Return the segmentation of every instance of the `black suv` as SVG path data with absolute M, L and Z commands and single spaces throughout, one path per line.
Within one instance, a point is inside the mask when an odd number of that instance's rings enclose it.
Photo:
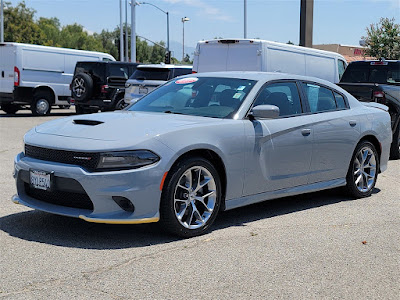
M 393 141 L 391 147 L 391 158 L 396 159 L 400 159 L 400 60 L 376 60 L 371 61 L 363 61 L 353 62 L 349 64 L 340 81 L 339 86 L 346 90 L 359 100 L 365 102 L 377 102 L 388 106 L 391 119 L 391 123 L 393 134 Z
M 77 62 L 75 69 L 74 76 L 70 86 L 72 98 L 75 103 L 76 113 L 80 114 L 97 112 L 99 110 L 106 111 L 124 108 L 124 96 L 125 82 L 132 74 L 136 69 L 137 63 L 119 62 Z

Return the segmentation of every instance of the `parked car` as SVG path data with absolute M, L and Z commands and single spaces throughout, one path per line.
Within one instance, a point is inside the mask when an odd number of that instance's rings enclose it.
M 45 115 L 49 114 L 52 106 L 63 106 L 68 105 L 68 99 L 70 96 L 69 86 L 73 76 L 73 72 L 77 61 L 114 61 L 115 59 L 110 55 L 105 53 L 61 48 L 17 43 L 0 43 L 0 101 L 1 109 L 9 114 L 14 114 L 24 106 L 29 106 L 34 115 Z
M 99 110 L 107 111 L 125 108 L 124 98 L 125 88 L 125 83 L 129 77 L 134 73 L 138 64 L 127 62 L 78 62 L 76 66 L 73 79 L 71 83 L 71 94 L 75 103 L 76 113 L 80 114 L 96 112 Z
M 393 140 L 391 148 L 391 157 L 394 159 L 400 159 L 400 60 L 394 61 L 379 60 L 381 61 L 373 60 L 375 61 L 360 61 L 350 63 L 341 80 L 339 86 L 346 90 L 360 101 L 369 102 L 376 102 L 388 106 L 391 119 L 391 124 L 393 135 Z
M 151 64 L 149 65 L 139 65 L 136 70 L 125 84 L 125 101 L 126 105 L 130 104 L 132 100 L 134 101 L 140 99 L 144 95 L 152 91 L 159 86 L 164 83 L 173 78 L 184 75 L 191 74 L 192 72 L 192 66 L 186 65 L 155 64 Z
M 386 171 L 392 135 L 387 107 L 376 103 L 362 104 L 340 87 L 316 78 L 274 73 L 221 72 L 199 74 L 173 79 L 124 110 L 83 116 L 72 116 L 47 122 L 32 129 L 24 137 L 25 151 L 16 156 L 14 173 L 18 194 L 13 197 L 14 202 L 51 213 L 80 218 L 89 222 L 123 224 L 154 222 L 160 221 L 164 229 L 179 236 L 189 237 L 201 234 L 209 229 L 220 210 L 227 210 L 266 200 L 336 187 L 345 186 L 350 195 L 357 198 L 371 195 L 379 172 Z
M 289 73 L 300 75 L 312 76 L 327 80 L 334 83 L 338 83 L 347 65 L 345 58 L 338 53 L 274 42 L 256 39 L 218 39 L 198 42 L 194 53 L 193 72 L 238 71 L 255 71 Z

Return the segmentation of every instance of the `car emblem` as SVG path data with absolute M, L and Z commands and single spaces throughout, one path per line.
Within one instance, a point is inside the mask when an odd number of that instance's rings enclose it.
M 91 157 L 85 157 L 75 156 L 72 158 L 80 160 L 87 160 L 88 161 L 92 159 Z

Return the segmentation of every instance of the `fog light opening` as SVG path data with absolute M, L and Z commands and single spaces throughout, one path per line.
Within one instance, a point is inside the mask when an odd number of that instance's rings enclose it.
M 118 196 L 112 196 L 112 199 L 124 210 L 128 212 L 134 212 L 135 208 L 132 202 L 128 199 L 124 197 Z

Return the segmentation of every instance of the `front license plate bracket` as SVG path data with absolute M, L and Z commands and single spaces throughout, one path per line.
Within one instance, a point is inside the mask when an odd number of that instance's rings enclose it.
M 30 172 L 30 187 L 36 189 L 38 189 L 46 191 L 51 191 L 54 185 L 54 172 L 43 171 L 43 170 L 30 169 L 29 174 Z

